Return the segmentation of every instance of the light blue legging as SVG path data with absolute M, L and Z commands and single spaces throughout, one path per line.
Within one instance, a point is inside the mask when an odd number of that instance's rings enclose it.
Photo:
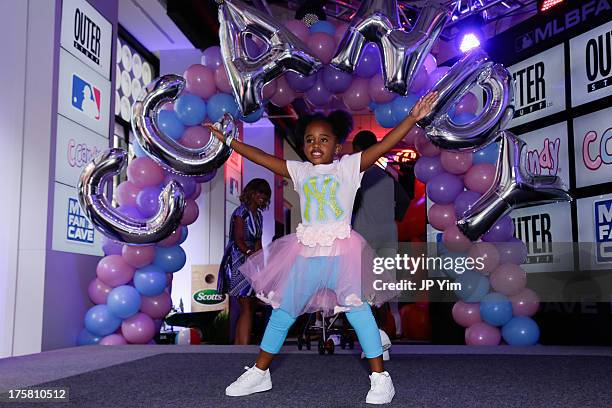
M 300 258 L 296 261 L 297 267 L 292 270 L 292 275 L 285 288 L 283 301 L 280 307 L 273 311 L 263 337 L 260 347 L 263 351 L 273 354 L 277 354 L 284 342 L 288 331 L 297 318 L 287 311 L 297 304 L 299 309 L 303 307 L 319 288 L 326 287 L 333 290 L 337 279 L 337 263 L 333 258 L 325 257 Z M 379 331 L 369 305 L 365 303 L 361 306 L 352 308 L 345 314 L 355 330 L 360 344 L 367 358 L 373 358 L 382 355 L 383 351 Z M 325 278 L 322 273 L 323 267 L 322 262 L 333 262 L 334 271 L 328 281 L 324 281 Z M 296 304 L 292 297 L 296 292 L 300 298 Z M 301 279 L 295 276 L 296 272 L 305 274 Z M 299 283 L 301 291 L 294 290 Z

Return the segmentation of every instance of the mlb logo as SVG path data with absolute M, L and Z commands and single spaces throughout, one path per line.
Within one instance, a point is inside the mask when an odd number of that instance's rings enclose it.
M 72 82 L 72 106 L 86 115 L 91 119 L 96 120 L 100 120 L 101 93 L 99 89 L 81 78 L 77 75 L 73 73 Z
M 516 38 L 515 43 L 515 49 L 518 53 L 519 52 L 533 46 L 534 42 L 533 36 L 533 32 L 529 32 Z
M 612 199 L 611 199 L 594 202 L 595 228 L 596 250 L 597 262 L 612 262 Z

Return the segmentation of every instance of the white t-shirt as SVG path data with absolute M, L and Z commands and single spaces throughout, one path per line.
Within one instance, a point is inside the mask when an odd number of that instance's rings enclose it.
M 330 164 L 313 165 L 311 162 L 287 161 L 286 164 L 295 189 L 300 198 L 302 224 L 306 225 L 323 224 L 342 221 L 350 224 L 355 195 L 360 185 L 363 174 L 360 170 L 361 152 L 354 154 L 342 156 L 340 160 L 335 160 Z

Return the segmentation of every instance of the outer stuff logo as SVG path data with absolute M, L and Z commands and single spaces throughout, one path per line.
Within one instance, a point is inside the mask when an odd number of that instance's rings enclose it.
M 75 74 L 73 74 L 72 81 L 72 106 L 94 120 L 100 120 L 101 93 L 100 90 L 96 87 L 87 82 Z
M 514 73 L 513 77 L 515 84 L 517 100 L 517 106 L 514 115 L 515 118 L 543 109 L 547 107 L 546 99 L 545 67 L 544 62 L 540 61 L 530 66 L 524 68 Z
M 589 39 L 586 45 L 586 70 L 588 82 L 587 85 L 587 93 L 596 91 L 612 85 L 612 76 L 610 75 L 612 68 L 612 43 L 611 38 L 612 32 L 609 31 L 594 38 Z
M 603 134 L 599 142 L 599 148 L 595 156 L 593 158 L 590 152 L 590 145 L 597 142 L 598 136 L 597 131 L 589 131 L 585 136 L 583 140 L 583 146 L 582 153 L 584 165 L 590 170 L 594 171 L 599 169 L 603 164 L 608 165 L 612 164 L 612 146 L 608 147 L 608 143 L 612 138 L 612 128 L 608 128 Z
M 599 201 L 594 202 L 595 222 L 595 237 L 597 245 L 597 262 L 612 262 L 612 199 L 607 200 Z
M 530 173 L 536 175 L 547 175 L 556 176 L 559 170 L 559 161 L 560 137 L 553 141 L 551 141 L 547 137 L 544 141 L 542 150 L 540 152 L 536 149 L 527 151 L 527 168 Z
M 81 208 L 77 200 L 69 197 L 68 202 L 67 227 L 67 240 L 75 242 L 88 243 L 90 244 L 94 242 L 94 231 L 93 227 L 82 213 Z
M 74 39 L 73 43 L 74 47 L 98 65 L 100 64 L 100 43 L 101 31 L 100 27 L 83 12 L 78 8 L 76 8 L 74 16 Z
M 516 38 L 515 43 L 515 50 L 519 52 L 529 48 L 539 43 L 555 36 L 568 29 L 589 19 L 592 15 L 597 16 L 604 11 L 612 9 L 609 0 L 594 0 L 583 3 L 579 8 L 573 9 L 555 19 L 547 21 L 546 24 L 524 34 Z

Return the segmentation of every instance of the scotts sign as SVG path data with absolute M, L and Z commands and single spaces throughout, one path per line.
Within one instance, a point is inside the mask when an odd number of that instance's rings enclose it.
M 612 0 L 591 0 L 589 1 L 581 1 L 573 7 L 569 8 L 566 12 L 560 15 L 549 18 L 533 29 L 516 37 L 515 42 L 515 51 L 520 52 L 528 49 L 544 41 L 549 40 L 579 24 L 587 22 L 592 19 L 597 17 L 603 13 L 612 11 Z M 553 15 L 546 15 L 549 17 Z
M 193 298 L 195 302 L 205 305 L 213 305 L 221 303 L 225 300 L 226 294 L 219 294 L 216 290 L 212 289 L 205 289 L 197 292 L 193 294 Z

